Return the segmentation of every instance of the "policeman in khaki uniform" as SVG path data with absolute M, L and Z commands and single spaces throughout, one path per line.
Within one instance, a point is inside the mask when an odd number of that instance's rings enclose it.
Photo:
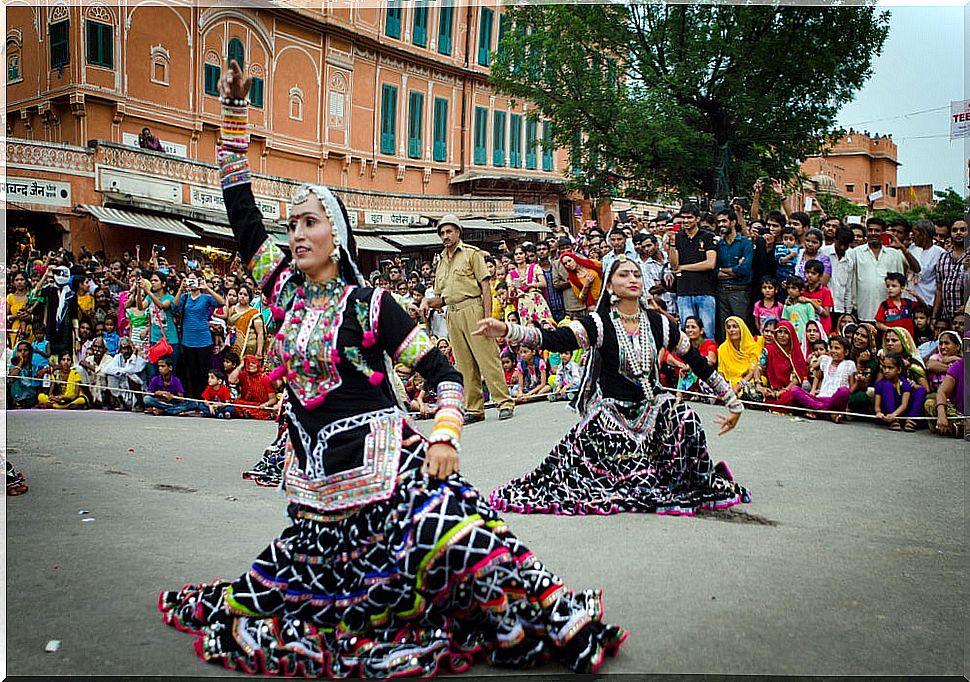
M 452 347 L 457 368 L 463 375 L 466 405 L 466 424 L 484 420 L 484 401 L 481 386 L 483 378 L 499 410 L 499 419 L 504 420 L 513 417 L 514 402 L 508 393 L 496 343 L 488 337 L 471 335 L 480 320 L 485 317 L 483 300 L 488 301 L 491 309 L 491 295 L 490 278 L 482 249 L 461 242 L 461 226 L 457 216 L 448 214 L 438 221 L 437 230 L 445 249 L 442 253 L 435 276 L 434 287 L 436 295 L 427 301 L 429 306 L 440 309 L 445 304 L 449 340 Z

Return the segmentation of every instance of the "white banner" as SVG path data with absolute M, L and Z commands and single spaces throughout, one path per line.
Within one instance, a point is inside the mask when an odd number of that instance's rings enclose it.
M 513 212 L 516 217 L 526 217 L 534 219 L 544 219 L 546 215 L 546 209 L 544 205 L 540 204 L 513 204 Z
M 31 178 L 7 176 L 6 181 L 6 200 L 15 203 L 19 201 L 46 206 L 67 207 L 72 206 L 71 195 L 71 187 L 70 183 Z
M 197 187 L 191 187 L 190 200 L 191 205 L 210 210 L 225 211 L 224 199 L 221 191 Z M 278 220 L 281 214 L 278 201 L 266 198 L 255 197 L 256 204 L 265 219 Z
M 970 137 L 970 100 L 964 100 L 962 101 L 951 101 L 950 140 Z
M 409 214 L 390 212 L 367 211 L 364 215 L 364 224 L 374 226 L 382 226 L 405 227 L 418 222 L 420 217 L 418 214 Z

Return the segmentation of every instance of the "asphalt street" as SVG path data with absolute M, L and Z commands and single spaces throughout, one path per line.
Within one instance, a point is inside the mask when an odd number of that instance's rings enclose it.
M 962 674 L 967 671 L 966 442 L 894 432 L 863 424 L 834 425 L 748 411 L 735 432 L 710 439 L 714 458 L 728 461 L 737 479 L 752 489 L 752 504 L 696 518 L 625 515 L 585 518 L 507 515 L 510 527 L 574 589 L 603 588 L 607 620 L 628 627 L 632 637 L 602 672 L 837 675 Z M 164 625 L 156 608 L 157 591 L 239 574 L 285 525 L 282 493 L 258 487 L 240 478 L 275 435 L 275 424 L 96 412 L 64 413 L 29 411 L 6 413 L 7 456 L 28 478 L 30 493 L 6 500 L 6 674 L 226 675 L 221 667 L 203 665 L 193 651 L 190 637 Z M 520 406 L 513 421 L 498 423 L 491 409 L 486 422 L 465 429 L 462 472 L 484 491 L 534 467 L 575 420 L 561 403 Z M 698 406 L 710 435 L 718 408 Z M 468 674 L 500 676 L 505 672 L 479 663 Z M 561 675 L 564 668 L 548 666 L 537 674 Z M 60 640 L 58 651 L 45 652 L 49 640 Z

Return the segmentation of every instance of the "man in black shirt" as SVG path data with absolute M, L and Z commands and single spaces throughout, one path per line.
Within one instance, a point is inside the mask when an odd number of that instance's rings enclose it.
M 715 284 L 714 273 L 717 257 L 714 235 L 709 231 L 700 229 L 699 224 L 700 211 L 696 205 L 688 204 L 682 206 L 676 219 L 682 227 L 676 234 L 673 246 L 669 248 L 668 254 L 671 268 L 676 277 L 677 303 L 679 317 L 683 320 L 690 316 L 696 316 L 700 318 L 709 337 L 713 337 L 715 332 Z

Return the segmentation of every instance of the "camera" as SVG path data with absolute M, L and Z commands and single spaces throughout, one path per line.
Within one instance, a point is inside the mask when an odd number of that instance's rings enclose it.
M 199 283 L 198 278 L 194 277 L 190 277 L 185 280 L 186 282 L 186 286 L 190 288 L 194 288 L 198 287 Z
M 163 245 L 157 244 L 153 244 L 152 247 L 152 251 L 155 253 L 163 253 L 166 251 L 166 247 Z

